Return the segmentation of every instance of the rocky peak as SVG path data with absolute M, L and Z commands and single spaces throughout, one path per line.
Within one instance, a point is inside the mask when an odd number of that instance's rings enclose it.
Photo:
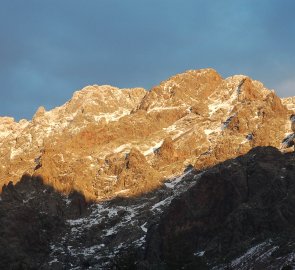
M 126 155 L 125 164 L 126 169 L 131 170 L 129 169 L 134 169 L 142 166 L 146 166 L 148 164 L 144 156 L 138 149 L 134 148 L 132 148 L 130 152 Z
M 181 158 L 181 154 L 179 150 L 176 149 L 173 141 L 171 137 L 166 137 L 163 142 L 160 148 L 158 149 L 157 149 L 155 162 L 155 166 L 158 167 L 165 166 L 165 163 L 168 164 L 172 162 L 175 162 Z
M 118 192 L 122 193 L 122 190 L 126 190 L 133 193 L 140 192 L 147 192 L 159 185 L 160 178 L 160 174 L 156 170 L 150 166 L 145 157 L 138 149 L 132 148 L 130 152 L 126 156 L 122 171 L 118 174 L 118 181 L 116 185 Z
M 266 269 L 280 269 L 294 257 L 294 242 L 290 237 L 294 225 L 293 204 L 294 156 L 292 152 L 295 138 L 293 122 L 294 98 L 281 99 L 261 83 L 243 75 L 238 75 L 223 79 L 217 72 L 211 69 L 203 69 L 175 75 L 149 91 L 140 88 L 120 89 L 110 86 L 88 86 L 74 93 L 73 98 L 61 106 L 49 111 L 42 107 L 38 109 L 32 121 L 22 120 L 17 123 L 11 118 L 0 118 L 0 184 L 3 188 L 0 199 L 0 268 L 27 269 L 114 269 L 119 265 L 120 269 L 133 269 L 135 260 L 139 269 L 148 269 L 151 264 L 156 269 L 206 269 L 208 265 L 214 269 L 249 269 L 257 266 Z M 267 268 L 264 260 L 270 253 L 274 260 L 274 268 Z M 287 234 L 279 234 L 286 229 Z
M 223 79 L 214 69 L 204 69 L 200 70 L 191 70 L 174 76 L 148 91 L 141 88 L 121 89 L 110 86 L 88 86 L 74 93 L 72 99 L 61 106 L 49 111 L 40 106 L 32 121 L 21 120 L 18 124 L 11 118 L 0 118 L 0 146 L 1 150 L 0 183 L 4 184 L 11 180 L 15 183 L 25 173 L 42 176 L 45 182 L 60 191 L 67 193 L 73 190 L 81 191 L 88 198 L 100 200 L 114 196 L 123 188 L 126 196 L 161 184 L 164 179 L 177 175 L 190 165 L 194 165 L 198 170 L 212 166 L 222 161 L 248 152 L 252 147 L 269 145 L 280 148 L 283 139 L 293 132 L 290 125 L 290 115 L 295 112 L 288 109 L 294 103 L 292 98 L 282 100 L 272 91 L 265 88 L 262 83 L 242 75 L 237 75 Z M 291 150 L 287 147 L 284 151 Z
M 141 88 L 127 89 L 121 89 L 114 87 L 106 85 L 101 86 L 95 85 L 93 86 L 88 86 L 79 91 L 75 92 L 72 98 L 67 105 L 67 112 L 75 113 L 77 109 L 85 110 L 82 112 L 85 113 L 88 111 L 93 113 L 97 112 L 102 113 L 113 113 L 121 109 L 130 110 L 137 106 L 147 91 Z
M 184 73 L 176 75 L 163 82 L 158 86 L 154 87 L 145 97 L 140 105 L 140 109 L 146 110 L 150 112 L 155 111 L 167 110 L 175 108 L 181 108 L 186 109 L 190 107 L 200 100 L 203 100 L 211 94 L 211 93 L 217 86 L 222 80 L 221 76 L 213 69 L 204 69 L 200 70 L 190 70 Z

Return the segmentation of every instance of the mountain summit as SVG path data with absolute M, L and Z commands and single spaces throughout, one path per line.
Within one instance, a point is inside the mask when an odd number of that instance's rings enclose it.
M 0 269 L 77 270 L 83 269 L 102 270 L 134 269 L 138 270 L 205 269 L 292 269 L 295 265 L 295 215 L 294 154 L 293 149 L 295 138 L 294 127 L 295 97 L 280 99 L 274 92 L 265 88 L 263 84 L 246 76 L 238 75 L 224 79 L 213 69 L 189 70 L 174 76 L 148 91 L 141 88 L 121 89 L 110 86 L 88 86 L 74 94 L 67 103 L 50 111 L 40 106 L 31 121 L 23 120 L 16 122 L 10 117 L 0 117 L 0 183 L 2 190 L 0 197 Z
M 113 197 L 119 193 L 128 196 L 150 191 L 167 179 L 182 173 L 187 166 L 194 166 L 198 171 L 233 157 L 244 154 L 256 146 L 268 146 L 281 147 L 281 141 L 291 132 L 289 116 L 294 112 L 294 98 L 281 100 L 274 92 L 267 89 L 261 83 L 243 75 L 238 75 L 223 79 L 213 68 L 188 71 L 174 76 L 148 91 L 141 88 L 121 89 L 110 86 L 88 86 L 74 93 L 73 98 L 61 106 L 47 112 L 43 106 L 39 108 L 31 121 L 22 120 L 17 123 L 11 118 L 5 117 L 0 118 L 0 147 L 1 151 L 0 184 L 6 184 L 10 181 L 16 183 L 24 173 L 42 176 L 46 184 L 53 186 L 56 190 L 67 194 L 74 190 L 81 192 L 90 200 L 100 200 Z

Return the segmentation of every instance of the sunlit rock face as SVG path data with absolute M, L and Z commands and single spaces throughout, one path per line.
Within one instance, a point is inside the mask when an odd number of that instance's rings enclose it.
M 100 200 L 113 197 L 119 194 L 129 196 L 147 192 L 161 185 L 165 180 L 183 172 L 187 166 L 192 165 L 198 170 L 212 166 L 220 162 L 243 154 L 256 146 L 272 146 L 280 148 L 282 140 L 292 132 L 290 116 L 294 111 L 295 105 L 294 98 L 280 99 L 274 92 L 267 89 L 261 83 L 243 75 L 238 75 L 223 79 L 214 69 L 189 70 L 174 76 L 148 91 L 141 88 L 121 89 L 110 86 L 88 86 L 75 93 L 70 101 L 48 112 L 43 106 L 39 108 L 31 121 L 23 120 L 16 122 L 11 118 L 5 117 L 0 118 L 0 185 L 6 184 L 10 181 L 17 182 L 24 173 L 42 176 L 46 184 L 51 185 L 57 190 L 67 194 L 74 190 L 80 191 L 90 200 Z
M 94 203 L 88 202 L 80 192 L 71 192 L 68 196 L 57 192 L 40 177 L 24 175 L 17 184 L 4 185 L 0 200 L 0 269 L 34 269 L 47 270 L 70 269 L 136 269 L 141 270 L 164 269 L 209 269 L 214 270 L 239 269 L 243 270 L 254 269 L 274 270 L 279 269 L 291 269 L 294 265 L 295 227 L 295 172 L 294 167 L 295 153 L 282 153 L 275 147 L 256 147 L 244 155 L 225 161 L 201 172 L 190 166 L 181 175 L 168 179 L 162 186 L 139 196 L 126 196 L 126 188 L 131 188 L 137 181 L 131 177 L 124 177 L 124 182 L 118 181 L 118 197 Z M 137 149 L 133 149 L 124 162 L 122 174 L 130 175 L 143 173 L 140 164 L 147 166 L 144 156 Z M 169 139 L 165 143 L 167 148 L 171 150 Z M 151 178 L 142 177 L 138 179 L 144 182 Z
M 223 79 L 213 68 L 188 71 L 174 76 L 148 91 L 142 88 L 120 89 L 110 86 L 88 86 L 76 92 L 67 103 L 50 111 L 41 106 L 31 121 L 23 120 L 15 122 L 13 118 L 0 117 L 0 185 L 2 189 L 0 196 L 0 269 L 39 269 L 43 270 L 74 269 L 279 269 L 293 266 L 289 263 L 294 259 L 294 204 L 294 156 L 293 149 L 295 138 L 294 128 L 295 98 L 281 99 L 261 83 L 243 75 L 238 75 Z
M 287 97 L 289 98 L 284 98 L 283 97 L 282 102 L 288 109 L 293 111 L 294 113 L 295 111 L 295 97 Z

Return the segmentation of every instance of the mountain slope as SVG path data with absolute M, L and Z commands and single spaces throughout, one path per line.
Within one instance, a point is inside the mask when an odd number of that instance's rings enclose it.
M 141 88 L 121 89 L 110 86 L 89 86 L 75 93 L 70 101 L 50 111 L 40 107 L 31 121 L 23 120 L 17 123 L 10 117 L 0 117 L 0 184 L 3 188 L 0 198 L 0 269 L 77 269 L 262 269 L 279 269 L 283 267 L 292 267 L 294 240 L 294 153 L 290 153 L 294 144 L 294 124 L 291 115 L 295 113 L 294 98 L 281 99 L 257 81 L 245 76 L 238 75 L 223 79 L 213 68 L 188 71 L 174 76 L 148 91 Z
M 170 78 L 148 92 L 141 88 L 121 89 L 109 86 L 89 86 L 75 93 L 69 102 L 48 112 L 41 106 L 31 121 L 23 120 L 17 123 L 10 118 L 0 118 L 0 147 L 1 151 L 0 184 L 6 184 L 10 181 L 17 182 L 24 173 L 42 176 L 46 184 L 52 185 L 56 190 L 66 193 L 76 190 L 84 194 L 88 200 L 101 200 L 116 196 L 119 192 L 129 196 L 146 192 L 160 186 L 162 181 L 181 173 L 190 163 L 199 170 L 244 153 L 256 146 L 272 146 L 279 147 L 286 134 L 291 133 L 289 117 L 292 112 L 293 99 L 283 100 L 286 108 L 278 97 L 259 82 L 242 75 L 235 76 L 224 79 L 215 71 L 210 69 L 188 71 Z M 133 168 L 128 167 L 126 157 L 130 152 L 135 154 Z M 131 179 L 138 179 L 134 183 Z
M 43 183 L 41 178 L 25 176 L 15 186 L 10 184 L 4 188 L 0 205 L 0 251 L 0 266 L 5 269 L 12 265 L 19 269 L 149 269 L 280 269 L 285 266 L 294 267 L 295 219 L 294 153 L 282 153 L 273 147 L 258 147 L 243 156 L 223 162 L 203 172 L 199 172 L 190 167 L 180 176 L 169 180 L 161 187 L 149 193 L 133 198 L 120 197 L 100 203 L 87 204 L 82 194 L 74 193 L 65 197 Z
M 159 224 L 149 231 L 146 256 L 148 262 L 152 265 L 157 265 L 156 269 L 200 269 L 192 266 L 198 264 L 200 259 L 211 269 L 280 269 L 285 265 L 295 265 L 293 260 L 295 239 L 295 217 L 294 206 L 295 185 L 294 154 L 282 154 L 276 148 L 266 147 L 264 148 L 255 148 L 245 155 L 222 163 L 203 173 L 195 185 L 172 202 L 161 218 Z

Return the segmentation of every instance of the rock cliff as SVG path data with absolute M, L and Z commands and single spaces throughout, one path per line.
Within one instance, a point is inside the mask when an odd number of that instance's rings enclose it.
M 109 86 L 88 86 L 74 93 L 72 99 L 60 107 L 47 112 L 44 107 L 39 108 L 31 121 L 23 120 L 15 123 L 12 118 L 4 117 L 0 118 L 0 146 L 1 152 L 0 185 L 6 184 L 10 181 L 16 183 L 24 173 L 42 177 L 45 183 L 66 194 L 74 190 L 83 193 L 88 200 L 101 200 L 115 196 L 122 188 L 126 196 L 151 190 L 162 183 L 165 179 L 180 174 L 190 163 L 200 170 L 245 153 L 255 146 L 268 146 L 281 147 L 282 140 L 291 133 L 289 116 L 294 112 L 294 99 L 290 98 L 282 100 L 276 96 L 274 92 L 265 88 L 262 83 L 241 75 L 234 76 L 224 79 L 213 69 L 190 70 L 170 78 L 149 91 L 140 88 L 128 89 L 120 89 Z M 129 153 L 137 156 L 140 167 L 135 170 L 126 167 Z M 136 175 L 137 181 L 130 180 Z
M 295 141 L 294 124 L 295 102 L 294 97 L 281 99 L 261 83 L 243 75 L 238 75 L 223 79 L 214 69 L 189 70 L 174 76 L 148 91 L 141 88 L 121 89 L 110 86 L 88 86 L 76 92 L 67 103 L 50 111 L 40 107 L 31 121 L 23 120 L 16 122 L 10 117 L 0 117 L 0 185 L 3 189 L 0 198 L 0 269 L 78 270 L 85 269 L 277 269 L 295 267 L 294 258 L 294 207 L 295 203 L 293 146 Z
M 201 172 L 191 167 L 187 168 L 181 176 L 166 180 L 164 185 L 140 196 L 128 197 L 118 197 L 108 201 L 89 204 L 83 195 L 75 192 L 67 196 L 60 194 L 44 183 L 42 178 L 26 175 L 14 186 L 11 182 L 3 188 L 0 203 L 0 269 L 39 269 L 43 270 L 74 269 L 136 269 L 140 270 L 171 269 L 221 269 L 264 269 L 268 270 L 283 269 L 293 269 L 295 265 L 294 257 L 295 239 L 295 215 L 294 211 L 295 199 L 294 153 L 281 153 L 278 149 L 271 147 L 256 147 L 247 154 L 221 163 Z M 131 169 L 140 157 L 136 149 L 133 155 L 124 165 Z
M 275 148 L 269 147 L 262 148 L 258 147 L 243 156 L 221 163 L 204 172 L 195 185 L 172 202 L 161 218 L 158 225 L 148 231 L 146 258 L 148 262 L 146 269 L 265 269 L 280 269 L 284 266 L 294 267 L 295 263 L 293 258 L 294 254 L 295 234 L 294 228 L 295 224 L 294 200 L 295 188 L 295 170 L 294 165 L 295 157 L 294 153 L 283 154 Z

